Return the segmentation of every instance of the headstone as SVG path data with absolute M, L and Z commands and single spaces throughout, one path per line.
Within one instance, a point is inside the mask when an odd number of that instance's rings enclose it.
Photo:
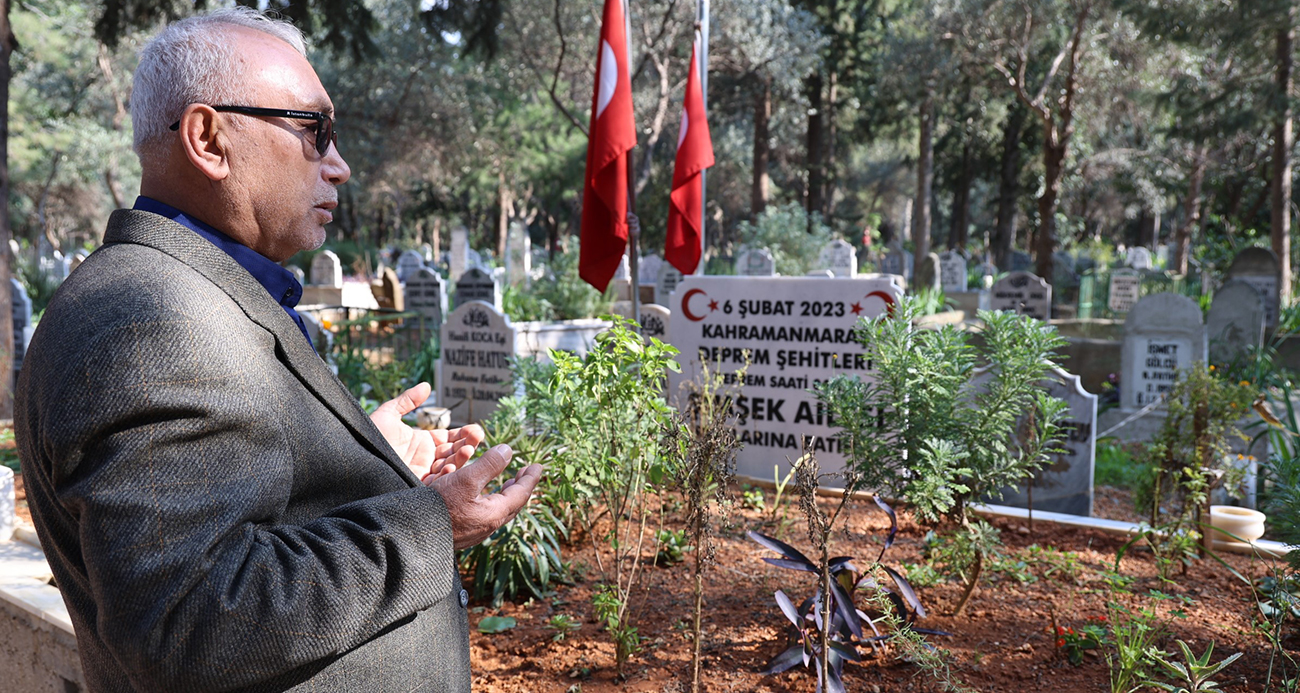
M 1118 269 L 1110 274 L 1108 307 L 1112 312 L 1121 313 L 1128 313 L 1139 299 L 1142 279 L 1141 275 L 1137 270 L 1129 269 Z
M 506 266 L 506 278 L 510 285 L 520 286 L 525 284 L 530 280 L 531 260 L 531 240 L 527 227 L 519 222 L 512 222 L 508 229 L 507 247 L 505 260 Z
M 992 286 L 988 309 L 996 311 L 1009 311 L 1046 321 L 1050 319 L 1052 289 L 1043 278 L 1024 271 L 1012 271 Z
M 454 283 L 458 281 L 463 273 L 471 266 L 469 260 L 469 251 L 468 230 L 462 226 L 456 226 L 451 231 L 451 250 L 449 264 L 449 280 Z
M 339 258 L 332 250 L 323 250 L 314 257 L 311 266 L 311 284 L 338 289 L 343 288 L 343 277 L 341 263 Z
M 909 280 L 913 277 L 914 259 L 912 253 L 904 250 L 899 245 L 890 245 L 881 261 L 881 273 L 899 275 Z
M 1270 328 L 1277 327 L 1279 311 L 1280 266 L 1276 256 L 1270 248 L 1252 247 L 1244 250 L 1237 254 L 1225 274 L 1225 280 L 1240 279 L 1255 286 L 1265 298 L 1265 327 Z
M 480 267 L 472 267 L 464 273 L 456 284 L 455 301 L 455 309 L 471 301 L 484 301 L 500 311 L 501 307 L 501 292 L 500 285 L 494 276 Z
M 654 286 L 658 281 L 662 266 L 666 263 L 657 255 L 653 255 L 644 256 L 639 259 L 638 267 L 639 283 L 642 286 Z
M 660 266 L 658 280 L 655 285 L 655 303 L 666 306 L 683 277 L 682 273 L 670 263 L 664 261 Z
M 1011 251 L 1009 262 L 1010 266 L 1009 271 L 1015 272 L 1022 271 L 1026 271 L 1032 266 L 1032 259 L 1030 255 L 1022 251 Z
M 292 274 L 299 285 L 306 285 L 306 276 L 302 268 L 296 265 L 286 265 L 285 268 Z
M 887 279 L 781 277 L 685 276 L 672 300 L 668 342 L 680 349 L 681 373 L 669 373 L 668 401 L 683 404 L 690 393 L 684 384 L 701 376 L 704 361 L 712 372 L 734 380 L 735 371 L 748 363 L 743 385 L 733 404 L 738 436 L 743 445 L 737 456 L 737 473 L 756 478 L 771 478 L 774 464 L 800 457 L 803 436 L 810 436 L 824 471 L 833 471 L 844 464 L 835 428 L 810 388 L 837 375 L 872 377 L 873 369 L 852 329 L 859 318 L 881 316 L 902 298 L 902 290 Z
M 913 282 L 910 287 L 913 294 L 925 290 L 935 291 L 941 288 L 940 267 L 940 259 L 936 253 L 930 252 L 916 264 Z
M 805 276 L 811 277 L 828 278 L 835 278 L 834 273 L 828 269 L 823 269 L 821 270 L 812 270 L 805 273 Z
M 1151 253 L 1147 248 L 1139 246 L 1129 249 L 1126 259 L 1126 265 L 1134 269 L 1141 270 L 1149 270 L 1153 268 L 1153 261 Z
M 850 244 L 842 239 L 835 239 L 822 248 L 819 257 L 819 269 L 829 269 L 835 277 L 854 277 L 857 272 L 857 256 L 856 249 Z
M 404 282 L 420 268 L 425 266 L 425 260 L 423 255 L 417 250 L 412 249 L 401 252 L 396 262 L 396 274 L 399 281 Z
M 1063 452 L 1051 456 L 1050 461 L 1033 476 L 1030 483 L 1002 489 L 1002 499 L 990 499 L 993 503 L 1022 508 L 1030 507 L 1032 497 L 1032 510 L 1091 516 L 1093 507 L 1096 430 L 1098 396 L 1083 389 L 1080 377 L 1054 367 L 1043 384 L 1050 396 L 1065 401 L 1067 405 L 1062 425 L 1062 437 L 1056 445 Z M 973 379 L 976 384 L 989 381 L 988 371 L 982 369 Z
M 379 308 L 400 311 L 406 310 L 402 286 L 396 271 L 390 268 L 384 267 L 379 274 L 379 279 L 376 284 L 375 299 Z
M 961 293 L 968 291 L 968 284 L 967 261 L 960 253 L 949 250 L 939 255 L 940 281 L 942 290 L 946 293 Z
M 622 257 L 613 277 L 613 281 L 630 281 L 631 270 L 630 269 L 630 261 L 627 255 L 625 253 Z
M 654 337 L 663 341 L 667 341 L 667 333 L 671 312 L 668 308 L 655 304 L 646 304 L 641 306 L 639 322 L 642 328 L 642 334 L 646 337 Z
M 1210 363 L 1227 364 L 1247 353 L 1249 348 L 1260 346 L 1263 342 L 1266 307 L 1265 298 L 1255 286 L 1241 279 L 1230 279 L 1216 291 L 1207 318 L 1207 334 Z
M 1129 312 L 1125 321 L 1120 388 L 1122 410 L 1132 411 L 1157 401 L 1173 387 L 1179 370 L 1189 367 L 1195 362 L 1204 362 L 1206 357 L 1206 333 L 1198 303 L 1187 297 L 1170 293 L 1158 293 L 1143 297 Z
M 438 274 L 428 267 L 422 267 L 409 277 L 405 286 L 406 296 L 406 309 L 419 313 L 422 317 L 424 329 L 429 332 L 440 329 L 447 310 L 447 301 L 444 281 Z
M 993 263 L 986 260 L 977 269 L 980 279 L 980 289 L 987 291 L 991 289 L 995 279 L 999 273 L 999 268 Z
M 457 426 L 483 421 L 494 412 L 500 400 L 515 395 L 515 389 L 510 365 L 515 354 L 516 330 L 501 312 L 488 303 L 474 300 L 457 305 L 441 328 L 441 359 L 438 376 L 439 404 L 451 410 L 452 425 Z
M 763 277 L 776 276 L 774 259 L 770 251 L 765 248 L 747 248 L 738 255 L 736 261 L 736 274 L 740 276 Z

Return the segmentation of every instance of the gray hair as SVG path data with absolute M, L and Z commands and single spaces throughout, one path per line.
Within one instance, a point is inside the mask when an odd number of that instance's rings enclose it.
M 186 18 L 169 25 L 141 50 L 130 99 L 130 107 L 134 133 L 133 147 L 145 168 L 158 164 L 166 145 L 170 125 L 178 120 L 187 106 L 193 103 L 224 104 L 238 101 L 243 88 L 241 63 L 236 59 L 237 48 L 221 31 L 232 26 L 254 29 L 283 40 L 301 54 L 307 54 L 302 33 L 291 23 L 269 17 L 252 8 L 236 6 Z

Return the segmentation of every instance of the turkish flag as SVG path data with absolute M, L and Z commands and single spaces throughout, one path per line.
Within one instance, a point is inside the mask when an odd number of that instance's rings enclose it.
M 698 45 L 694 45 L 688 76 L 671 192 L 667 226 L 665 259 L 685 275 L 694 273 L 700 260 L 703 221 L 701 172 L 715 163 L 696 58 Z
M 600 41 L 596 67 L 596 85 L 593 98 L 584 186 L 579 267 L 581 278 L 600 291 L 605 290 L 621 262 L 628 237 L 627 153 L 636 145 L 636 139 L 624 16 L 621 0 L 605 0 Z

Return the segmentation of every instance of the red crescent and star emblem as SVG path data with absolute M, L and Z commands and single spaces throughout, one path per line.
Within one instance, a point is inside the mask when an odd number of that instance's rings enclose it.
M 888 292 L 878 290 L 867 294 L 863 299 L 870 299 L 874 297 L 880 298 L 886 305 L 886 314 L 892 317 L 894 313 L 895 303 L 894 297 Z M 860 308 L 855 302 L 854 307 L 855 315 Z
M 690 309 L 690 300 L 697 295 L 704 295 L 707 299 L 707 294 L 701 289 L 696 288 L 688 291 L 682 296 L 681 307 L 683 315 L 692 321 L 697 322 L 704 319 L 707 315 L 693 313 Z M 717 301 L 710 301 L 708 305 L 710 311 L 717 310 Z

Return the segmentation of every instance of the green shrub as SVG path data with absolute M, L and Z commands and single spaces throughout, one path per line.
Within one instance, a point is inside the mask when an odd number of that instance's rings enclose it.
M 786 276 L 801 276 L 816 268 L 815 264 L 823 247 L 832 240 L 831 230 L 817 213 L 809 215 L 799 203 L 793 202 L 782 205 L 770 205 L 754 222 L 742 221 L 736 228 L 737 238 L 741 247 L 766 248 L 772 253 L 777 273 Z

